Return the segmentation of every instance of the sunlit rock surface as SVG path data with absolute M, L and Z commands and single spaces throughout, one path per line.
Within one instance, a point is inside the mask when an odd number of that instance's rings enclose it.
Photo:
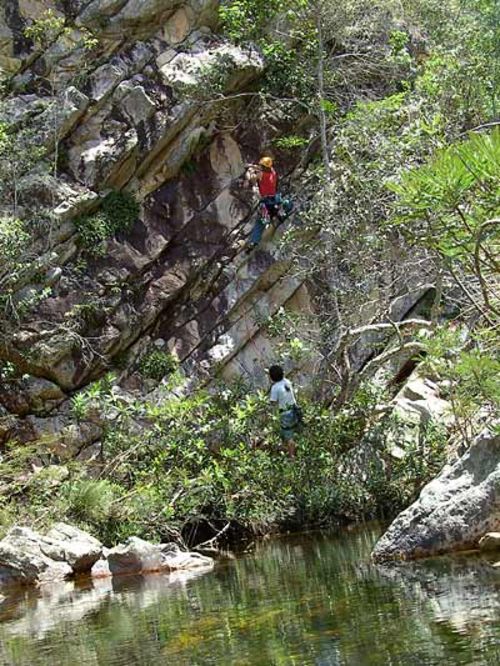
M 73 526 L 62 523 L 56 523 L 47 534 L 49 538 L 63 542 L 64 546 L 64 559 L 71 567 L 74 573 L 82 573 L 89 572 L 97 560 L 101 557 L 103 549 L 101 542 L 87 533 Z
M 130 537 L 126 542 L 108 550 L 106 558 L 111 575 L 132 574 L 160 571 L 172 571 L 183 569 L 209 568 L 213 566 L 213 560 L 197 553 L 182 552 L 179 547 L 172 543 L 168 544 L 153 544 L 136 537 Z M 100 576 L 105 575 L 100 567 L 94 574 Z
M 136 574 L 161 571 L 167 572 L 196 569 L 211 569 L 215 560 L 195 552 L 182 551 L 175 543 L 154 544 L 136 537 L 131 537 L 123 544 L 107 549 L 96 539 L 82 530 L 64 523 L 56 523 L 46 535 L 40 534 L 31 529 L 23 527 L 13 527 L 0 543 L 0 583 L 38 584 L 51 582 L 70 577 L 75 574 L 89 573 L 96 578 L 100 578 L 124 574 Z
M 477 547 L 481 537 L 487 533 L 500 530 L 500 437 L 485 430 L 475 441 L 469 450 L 454 464 L 446 465 L 440 475 L 424 487 L 418 499 L 398 516 L 376 545 L 372 555 L 375 560 L 413 558 Z
M 12 583 L 35 584 L 68 578 L 73 572 L 71 567 L 64 559 L 64 548 L 61 542 L 42 536 L 28 528 L 14 527 L 0 543 L 0 581 L 7 584 Z

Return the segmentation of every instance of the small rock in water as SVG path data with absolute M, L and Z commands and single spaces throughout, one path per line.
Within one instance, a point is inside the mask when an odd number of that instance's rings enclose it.
M 89 572 L 102 553 L 102 544 L 96 539 L 82 530 L 63 523 L 57 523 L 45 537 L 31 529 L 23 527 L 13 527 L 4 539 L 0 541 L 0 579 L 2 583 L 15 583 L 36 584 L 56 581 L 69 577 L 75 573 Z
M 213 560 L 197 553 L 184 552 L 175 543 L 161 544 L 154 544 L 135 537 L 130 537 L 126 542 L 111 549 L 108 553 L 109 569 L 112 575 L 121 574 L 140 573 L 160 571 L 175 571 L 181 569 L 189 569 L 213 566 Z
M 28 528 L 14 527 L 0 543 L 0 579 L 2 583 L 11 583 L 34 584 L 65 579 L 73 573 L 72 567 L 61 558 L 62 551 L 58 543 L 45 538 Z M 56 559 L 51 555 L 55 555 Z
M 485 551 L 489 551 L 496 550 L 500 549 L 500 532 L 489 532 L 482 537 L 479 542 L 479 546 L 480 550 Z

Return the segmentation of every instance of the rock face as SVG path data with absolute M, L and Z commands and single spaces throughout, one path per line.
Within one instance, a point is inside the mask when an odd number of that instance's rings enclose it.
M 449 402 L 441 398 L 439 386 L 434 382 L 428 378 L 422 377 L 416 372 L 409 380 L 401 391 L 394 400 L 394 411 L 399 419 L 409 424 L 425 424 L 433 420 L 437 422 L 446 423 L 452 420 L 451 406 Z
M 397 420 L 397 428 L 387 434 L 387 444 L 392 456 L 399 459 L 404 458 L 408 450 L 413 450 L 418 443 L 422 432 L 429 424 L 444 426 L 450 425 L 453 421 L 452 405 L 440 396 L 440 388 L 438 384 L 426 377 L 421 376 L 418 368 L 410 377 L 401 390 L 392 401 L 392 414 Z
M 92 567 L 102 555 L 103 547 L 99 541 L 82 530 L 64 523 L 56 523 L 47 534 L 49 538 L 60 541 L 64 544 L 64 560 L 71 566 L 73 573 L 82 573 L 90 571 Z
M 375 560 L 394 559 L 408 559 L 444 553 L 450 551 L 476 548 L 481 537 L 487 533 L 500 530 L 500 437 L 485 431 L 476 440 L 466 454 L 453 464 L 445 467 L 439 476 L 424 487 L 417 501 L 399 515 L 376 545 L 372 555 Z
M 269 241 L 247 261 L 238 241 L 249 232 L 254 197 L 240 182 L 245 163 L 256 159 L 277 133 L 293 126 L 293 116 L 278 128 L 261 117 L 258 129 L 253 121 L 244 122 L 246 98 L 237 99 L 262 73 L 264 64 L 260 52 L 227 44 L 210 30 L 219 21 L 217 0 L 66 3 L 35 0 L 28 5 L 8 0 L 0 11 L 0 64 L 11 74 L 12 96 L 0 109 L 1 119 L 18 127 L 27 127 L 51 153 L 56 136 L 61 163 L 57 179 L 43 163 L 21 179 L 18 202 L 28 210 L 34 203 L 43 204 L 54 221 L 49 248 L 43 238 L 34 249 L 38 257 L 11 285 L 13 302 L 37 301 L 20 326 L 15 326 L 0 342 L 0 362 L 13 363 L 19 376 L 0 384 L 0 440 L 53 442 L 55 454 L 70 459 L 101 438 L 99 422 L 74 421 L 68 394 L 99 377 L 120 357 L 129 367 L 123 382 L 143 392 L 142 378 L 134 372 L 133 360 L 161 343 L 165 351 L 174 354 L 189 375 L 197 367 L 208 373 L 213 366 L 228 377 L 244 374 L 264 381 L 264 367 L 275 354 L 261 323 L 284 306 L 293 309 L 296 293 L 301 290 L 307 302 L 307 289 L 301 280 L 283 281 L 289 263 L 271 254 Z M 141 206 L 134 228 L 106 243 L 104 258 L 83 250 L 72 222 L 77 216 L 94 214 L 108 191 L 127 189 Z M 71 27 L 42 47 L 23 37 L 24 28 L 50 8 Z M 91 35 L 96 42 L 91 53 L 83 43 Z M 234 118 L 237 131 L 219 129 Z M 49 93 L 42 83 L 50 76 L 53 85 Z M 83 281 L 76 263 L 86 262 Z M 221 94 L 231 97 L 221 105 Z M 29 66 L 36 56 L 37 67 Z
M 251 229 L 257 197 L 243 185 L 243 165 L 272 150 L 281 172 L 292 172 L 300 158 L 276 148 L 275 138 L 311 129 L 312 119 L 292 103 L 261 101 L 254 89 L 265 68 L 263 56 L 254 48 L 233 46 L 216 34 L 218 0 L 95 0 L 91 2 L 43 0 L 5 0 L 0 9 L 0 65 L 9 75 L 9 100 L 0 106 L 0 120 L 19 130 L 28 129 L 31 143 L 45 147 L 46 153 L 19 181 L 15 196 L 26 220 L 51 219 L 50 231 L 32 239 L 35 259 L 13 273 L 6 287 L 16 313 L 0 343 L 0 363 L 14 366 L 14 376 L 0 382 L 0 441 L 43 442 L 62 460 L 83 455 L 100 441 L 103 424 L 97 419 L 74 419 L 70 396 L 110 371 L 120 376 L 120 386 L 136 399 L 151 391 L 138 369 L 140 358 L 158 347 L 177 358 L 184 373 L 209 382 L 215 373 L 227 380 L 244 377 L 257 387 L 267 385 L 266 369 L 288 338 L 274 339 L 264 325 L 282 310 L 311 320 L 309 335 L 315 336 L 313 288 L 302 277 L 290 274 L 291 259 L 278 243 L 283 231 L 267 231 L 259 248 L 249 258 L 241 248 Z M 110 191 L 132 194 L 140 208 L 134 225 L 104 241 L 101 255 L 85 245 L 74 221 L 92 220 Z M 40 45 L 24 35 L 32 19 L 42 19 L 49 8 L 67 27 Z M 395 288 L 387 297 L 396 304 L 389 314 L 394 321 L 404 318 L 422 295 L 418 284 L 411 295 L 393 299 L 406 289 Z M 305 358 L 287 360 L 287 372 L 310 378 L 319 360 L 313 349 Z M 355 368 L 367 360 L 369 351 L 357 349 Z
M 136 573 L 140 573 L 144 571 L 152 571 L 159 570 L 161 566 L 161 551 L 159 547 L 136 537 L 130 537 L 125 544 L 121 544 L 111 549 L 108 553 L 107 559 L 111 574 Z

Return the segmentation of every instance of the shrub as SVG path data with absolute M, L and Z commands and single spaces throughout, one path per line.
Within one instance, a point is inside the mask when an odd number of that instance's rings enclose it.
M 102 255 L 105 250 L 105 241 L 121 231 L 126 232 L 130 230 L 139 215 L 139 205 L 131 194 L 122 192 L 110 192 L 103 201 L 100 210 L 94 214 L 81 216 L 75 219 L 74 223 L 79 235 L 83 247 L 95 255 Z
M 27 245 L 29 240 L 29 235 L 26 230 L 26 226 L 24 222 L 18 219 L 10 217 L 0 217 L 0 265 L 4 265 L 18 258 Z
M 112 516 L 116 508 L 118 496 L 118 488 L 108 480 L 96 480 L 85 478 L 78 478 L 77 480 L 68 485 L 63 488 L 63 495 L 62 499 L 65 500 L 68 515 L 79 521 L 90 524 L 102 524 Z
M 139 365 L 139 370 L 143 377 L 159 381 L 163 379 L 166 375 L 170 374 L 176 370 L 178 366 L 178 361 L 174 355 L 169 352 L 163 351 L 159 349 L 153 349 L 141 358 Z
M 387 456 L 385 437 L 388 424 L 381 422 L 374 427 L 370 422 L 378 395 L 365 388 L 356 396 L 349 409 L 336 414 L 317 403 L 303 401 L 307 427 L 298 437 L 297 457 L 292 460 L 283 452 L 278 433 L 278 417 L 270 412 L 266 394 L 253 394 L 241 383 L 233 385 L 221 385 L 180 398 L 171 395 L 158 403 L 130 405 L 124 411 L 112 394 L 106 398 L 100 385 L 91 389 L 101 407 L 121 412 L 103 435 L 103 467 L 99 481 L 84 476 L 82 466 L 76 463 L 68 465 L 69 476 L 53 487 L 36 479 L 26 482 L 31 473 L 28 457 L 16 447 L 0 465 L 0 481 L 16 491 L 13 499 L 0 504 L 4 522 L 48 521 L 48 517 L 71 521 L 93 532 L 107 543 L 115 543 L 131 534 L 150 539 L 170 540 L 181 534 L 191 544 L 200 540 L 197 534 L 199 523 L 219 525 L 230 521 L 241 530 L 258 533 L 374 517 L 381 513 L 391 515 L 412 499 L 424 483 L 438 471 L 444 452 L 442 433 L 430 429 L 402 461 L 395 461 L 388 472 L 382 460 Z M 73 410 L 85 412 L 87 405 L 74 403 Z M 365 446 L 360 460 L 357 453 L 361 439 Z M 367 425 L 371 433 L 370 442 L 366 440 Z

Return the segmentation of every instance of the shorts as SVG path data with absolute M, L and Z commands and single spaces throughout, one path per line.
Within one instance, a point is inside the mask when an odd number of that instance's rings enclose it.
M 280 433 L 283 440 L 286 441 L 291 440 L 294 436 L 299 425 L 297 417 L 294 409 L 284 411 L 280 413 Z

